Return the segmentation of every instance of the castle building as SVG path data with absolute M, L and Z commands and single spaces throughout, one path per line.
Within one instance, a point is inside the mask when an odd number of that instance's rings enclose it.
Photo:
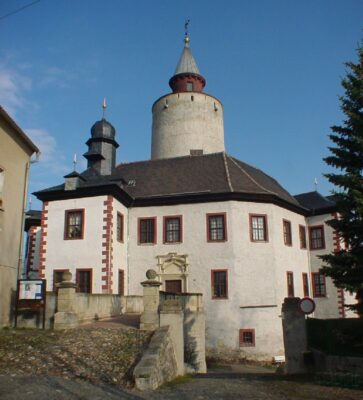
M 313 296 L 317 304 L 315 315 L 319 317 L 343 317 L 345 295 L 319 272 L 320 261 L 316 256 L 334 250 L 340 242 L 326 223 L 335 213 L 335 202 L 314 192 L 293 197 L 275 180 L 260 170 L 245 163 L 226 153 L 224 143 L 223 104 L 218 99 L 205 93 L 206 80 L 200 72 L 194 59 L 186 35 L 184 48 L 175 72 L 169 82 L 172 92 L 156 100 L 152 108 L 152 139 L 151 160 L 116 165 L 116 129 L 104 118 L 94 124 L 87 142 L 88 150 L 84 155 L 88 162 L 88 168 L 81 173 L 73 172 L 66 176 L 63 184 L 37 192 L 36 196 L 43 202 L 39 264 L 39 276 L 47 279 L 49 291 L 53 289 L 65 270 L 71 271 L 81 292 L 137 295 L 142 293 L 141 282 L 149 268 L 156 270 L 164 291 L 177 293 L 190 292 L 203 294 L 206 317 L 206 339 L 208 352 L 237 353 L 249 358 L 267 359 L 284 353 L 281 322 L 281 305 L 286 296 Z

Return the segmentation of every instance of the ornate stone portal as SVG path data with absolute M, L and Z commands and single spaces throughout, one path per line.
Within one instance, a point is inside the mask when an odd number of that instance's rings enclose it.
M 167 287 L 168 283 L 172 282 L 177 283 L 180 281 L 180 291 L 184 293 L 188 292 L 188 285 L 189 265 L 187 260 L 188 256 L 186 255 L 179 255 L 176 253 L 169 253 L 165 255 L 161 255 L 157 256 L 158 264 L 158 273 L 160 281 L 162 284 L 162 290 L 167 291 Z

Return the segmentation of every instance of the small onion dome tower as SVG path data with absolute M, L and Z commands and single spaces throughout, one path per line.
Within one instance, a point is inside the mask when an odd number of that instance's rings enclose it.
M 156 159 L 177 157 L 182 156 L 207 154 L 225 151 L 224 138 L 223 105 L 218 99 L 202 92 L 207 81 L 200 73 L 189 46 L 191 42 L 187 31 L 184 40 L 185 45 L 174 74 L 168 82 L 173 92 L 160 98 L 153 104 L 152 111 L 153 120 L 152 125 L 152 141 L 151 158 Z
M 88 168 L 92 168 L 101 175 L 110 175 L 114 170 L 116 163 L 116 150 L 119 146 L 115 139 L 116 132 L 115 129 L 104 117 L 101 120 L 96 122 L 91 129 L 91 138 L 86 143 L 88 150 L 83 156 L 88 160 Z M 105 110 L 106 106 L 104 101 L 103 109 Z

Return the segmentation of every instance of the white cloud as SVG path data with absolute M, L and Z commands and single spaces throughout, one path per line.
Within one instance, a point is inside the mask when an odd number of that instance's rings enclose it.
M 62 69 L 58 67 L 52 66 L 53 67 L 48 67 L 43 70 L 39 82 L 39 86 L 55 86 L 62 89 L 71 87 L 71 82 L 73 79 L 73 74 L 68 71 Z
M 54 173 L 59 174 L 66 173 L 69 169 L 66 165 L 66 161 L 64 156 L 61 152 L 57 150 L 57 144 L 56 139 L 45 130 L 43 129 L 25 129 L 26 132 L 32 140 L 39 148 L 41 153 L 40 160 L 40 165 L 45 171 Z
M 20 109 L 26 106 L 27 102 L 25 97 L 26 93 L 31 89 L 32 85 L 32 81 L 30 78 L 18 73 L 16 70 L 4 67 L 3 65 L 0 65 L 0 103 L 9 113 L 14 115 Z

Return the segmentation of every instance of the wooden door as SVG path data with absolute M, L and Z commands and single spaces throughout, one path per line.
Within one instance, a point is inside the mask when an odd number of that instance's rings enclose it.
M 165 283 L 165 290 L 166 292 L 175 293 L 181 293 L 182 291 L 182 281 L 180 280 L 166 280 Z

